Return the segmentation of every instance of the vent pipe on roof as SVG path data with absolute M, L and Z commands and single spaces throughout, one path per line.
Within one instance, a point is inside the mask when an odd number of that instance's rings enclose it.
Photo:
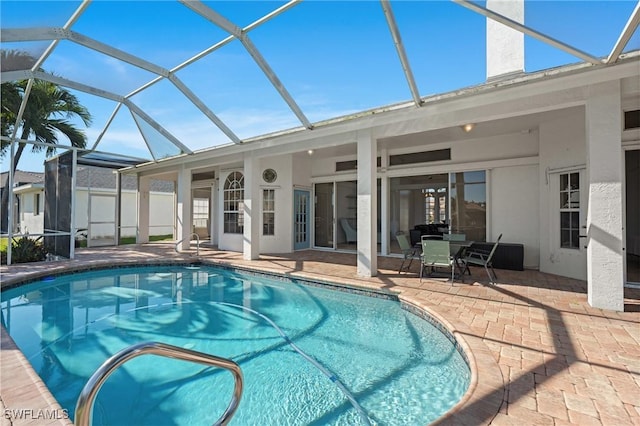
M 486 51 L 487 73 L 487 81 L 497 80 L 512 75 L 524 72 L 524 34 L 490 18 L 486 18 L 487 22 L 486 29 Z M 486 5 L 487 9 L 497 13 L 524 25 L 524 0 L 487 0 Z

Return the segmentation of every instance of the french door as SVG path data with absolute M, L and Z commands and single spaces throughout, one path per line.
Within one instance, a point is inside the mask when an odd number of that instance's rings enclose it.
M 294 238 L 294 250 L 298 250 L 310 248 L 310 219 L 311 215 L 310 208 L 310 200 L 311 196 L 310 191 L 296 189 L 294 192 L 294 230 L 293 234 Z
M 576 169 L 567 171 L 550 173 L 549 195 L 550 199 L 550 248 L 554 260 L 554 264 L 561 265 L 565 274 L 576 279 L 586 280 L 587 265 L 586 228 L 588 193 L 586 183 L 585 169 Z

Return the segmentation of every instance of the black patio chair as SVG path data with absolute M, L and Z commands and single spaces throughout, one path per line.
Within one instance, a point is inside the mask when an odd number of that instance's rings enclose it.
M 495 285 L 497 280 L 497 275 L 492 265 L 492 259 L 497 248 L 500 240 L 502 238 L 502 234 L 500 234 L 492 248 L 489 252 L 471 249 L 467 250 L 466 254 L 463 261 L 465 266 L 464 272 L 469 272 L 470 275 L 469 265 L 483 266 L 488 275 L 490 284 Z M 494 275 L 492 277 L 491 271 Z

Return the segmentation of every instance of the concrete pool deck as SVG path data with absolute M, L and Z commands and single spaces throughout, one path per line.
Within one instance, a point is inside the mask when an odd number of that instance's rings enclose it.
M 259 260 L 245 261 L 240 253 L 201 249 L 199 259 L 189 253 L 176 254 L 172 244 L 149 244 L 104 248 L 78 249 L 75 260 L 0 267 L 2 289 L 29 276 L 44 276 L 65 270 L 121 264 L 197 260 L 284 274 L 295 277 L 321 280 L 397 292 L 401 300 L 424 309 L 444 323 L 472 354 L 470 361 L 478 374 L 470 392 L 440 424 L 547 425 L 640 425 L 640 290 L 625 289 L 625 312 L 605 311 L 588 306 L 585 282 L 532 271 L 498 271 L 498 286 L 489 286 L 483 269 L 472 268 L 472 276 L 452 284 L 444 279 L 418 279 L 419 264 L 414 262 L 411 272 L 398 274 L 400 258 L 378 257 L 378 276 L 370 278 L 356 277 L 356 254 L 309 250 L 283 255 L 262 255 Z M 0 397 L 5 409 L 58 409 L 33 371 L 24 364 L 24 359 L 2 329 Z M 11 422 L 4 415 L 2 424 L 69 424 L 63 418 L 42 421 L 11 418 Z

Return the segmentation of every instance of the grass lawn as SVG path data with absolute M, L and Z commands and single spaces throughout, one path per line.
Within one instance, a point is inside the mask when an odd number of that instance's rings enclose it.
M 149 236 L 149 241 L 151 242 L 164 241 L 169 241 L 173 240 L 173 236 L 172 234 L 169 234 L 165 235 L 155 235 Z M 120 239 L 120 245 L 135 244 L 136 242 L 136 237 L 124 237 Z

